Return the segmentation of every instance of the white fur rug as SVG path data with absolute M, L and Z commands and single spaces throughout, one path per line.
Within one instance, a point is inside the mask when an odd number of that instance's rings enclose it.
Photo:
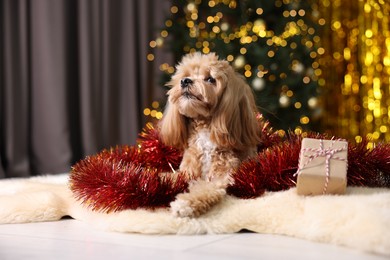
M 246 200 L 228 197 L 222 202 L 205 215 L 195 219 L 174 217 L 166 208 L 154 211 L 142 210 L 128 210 L 109 214 L 94 212 L 84 207 L 72 197 L 72 193 L 67 186 L 67 175 L 54 176 L 25 179 L 9 179 L 0 181 L 0 223 L 21 223 L 58 220 L 65 216 L 70 216 L 78 220 L 86 222 L 94 227 L 110 231 L 152 234 L 184 234 L 233 233 L 245 229 L 259 233 L 278 234 L 291 236 L 308 240 L 344 246 L 378 254 L 390 255 L 390 189 L 364 188 L 347 188 L 347 194 L 339 196 L 320 196 L 310 197 L 298 196 L 295 189 L 279 192 L 269 193 L 256 199 Z

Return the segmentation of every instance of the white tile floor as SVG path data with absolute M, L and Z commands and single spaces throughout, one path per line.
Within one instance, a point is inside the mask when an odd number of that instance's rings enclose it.
M 236 234 L 217 235 L 181 236 L 171 235 L 165 236 L 113 233 L 93 229 L 84 223 L 71 219 L 66 219 L 54 222 L 4 225 L 0 225 L 0 260 L 39 259 L 127 259 L 212 259 L 296 259 L 303 260 L 308 259 L 325 260 L 338 259 L 351 259 L 355 260 L 364 259 L 371 260 L 388 259 L 387 257 L 362 253 L 351 249 L 324 244 L 315 243 L 283 236 L 265 235 L 245 232 Z

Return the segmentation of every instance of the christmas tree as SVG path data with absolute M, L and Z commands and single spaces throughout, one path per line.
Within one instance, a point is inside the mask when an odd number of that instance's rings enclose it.
M 323 49 L 317 47 L 320 40 L 314 20 L 316 13 L 310 1 L 288 0 L 278 0 L 274 1 L 264 0 L 176 0 L 170 10 L 170 14 L 158 38 L 150 43 L 151 48 L 160 47 L 166 48 L 174 54 L 176 61 L 180 60 L 181 56 L 189 52 L 199 51 L 204 53 L 215 52 L 222 58 L 231 62 L 238 72 L 242 73 L 247 79 L 248 84 L 253 88 L 259 109 L 276 129 L 292 129 L 299 132 L 303 130 L 317 130 L 319 119 L 321 113 L 318 104 L 318 78 L 321 73 L 316 57 L 322 53 Z M 165 74 L 165 82 L 174 71 L 173 64 L 164 63 L 160 67 Z M 149 60 L 154 60 L 150 53 Z

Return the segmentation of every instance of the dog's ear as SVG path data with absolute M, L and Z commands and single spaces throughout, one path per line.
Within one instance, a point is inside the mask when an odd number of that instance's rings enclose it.
M 211 126 L 211 137 L 214 142 L 223 147 L 240 150 L 244 150 L 250 146 L 257 145 L 259 142 L 259 126 L 256 119 L 257 110 L 252 90 L 245 82 L 245 80 L 230 67 L 227 70 L 226 86 L 212 119 Z
M 187 135 L 186 118 L 179 113 L 178 107 L 171 102 L 170 103 L 169 98 L 164 112 L 163 117 L 160 123 L 160 137 L 164 144 L 178 148 L 183 149 L 187 147 Z

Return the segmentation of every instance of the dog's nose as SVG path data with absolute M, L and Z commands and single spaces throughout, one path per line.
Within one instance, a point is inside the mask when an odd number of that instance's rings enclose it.
M 193 81 L 189 78 L 185 78 L 181 80 L 181 86 L 182 88 L 187 87 L 191 84 L 192 84 Z

